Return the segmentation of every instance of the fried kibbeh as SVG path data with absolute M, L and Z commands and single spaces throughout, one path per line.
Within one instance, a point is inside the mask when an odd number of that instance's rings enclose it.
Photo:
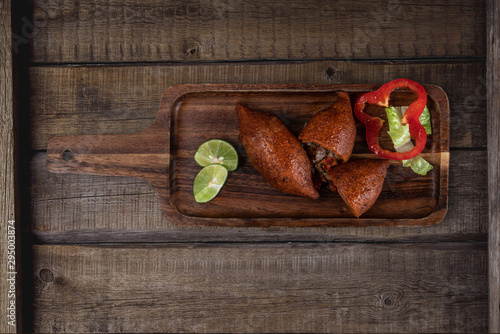
M 319 198 L 319 194 L 313 184 L 311 166 L 307 155 L 300 142 L 277 116 L 268 112 L 251 109 L 241 104 L 237 104 L 236 109 L 239 122 L 239 136 L 242 143 L 252 164 L 268 183 L 281 192 L 314 199 Z
M 354 121 L 350 99 L 348 94 L 344 92 L 336 92 L 337 99 L 332 105 L 316 113 L 307 123 L 298 138 L 302 143 L 309 157 L 312 164 L 324 181 L 323 173 L 328 171 L 332 167 L 348 161 L 354 146 L 356 135 L 356 126 Z
M 375 203 L 381 192 L 387 172 L 389 161 L 385 159 L 352 159 L 347 162 L 332 168 L 327 172 L 328 181 L 334 186 L 340 195 L 352 211 L 356 217 L 360 217 L 364 213 Z

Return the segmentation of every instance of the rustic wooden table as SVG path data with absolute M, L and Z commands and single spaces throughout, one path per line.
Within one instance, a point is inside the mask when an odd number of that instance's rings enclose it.
M 425 332 L 500 332 L 498 272 L 499 117 L 500 101 L 496 93 L 500 76 L 498 58 L 500 6 L 496 0 L 336 1 L 270 1 L 45 0 L 21 1 L 0 0 L 0 183 L 0 332 L 10 332 Z M 198 83 L 380 84 L 401 76 L 442 87 L 449 97 L 451 114 L 448 212 L 442 223 L 427 227 L 313 228 L 233 228 L 177 227 L 162 215 L 157 195 L 149 184 L 136 178 L 48 173 L 46 166 L 46 152 L 48 137 L 75 134 L 133 133 L 148 127 L 155 118 L 162 93 L 173 84 Z

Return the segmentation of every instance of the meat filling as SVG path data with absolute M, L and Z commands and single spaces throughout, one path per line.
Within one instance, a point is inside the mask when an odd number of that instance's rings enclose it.
M 320 145 L 310 142 L 306 142 L 302 144 L 306 151 L 308 156 L 311 163 L 313 175 L 313 179 L 317 189 L 321 187 L 322 183 L 326 182 L 329 183 L 330 187 L 334 185 L 329 182 L 328 178 L 327 173 L 331 168 L 342 163 L 342 159 L 336 154 L 332 151 L 328 150 Z

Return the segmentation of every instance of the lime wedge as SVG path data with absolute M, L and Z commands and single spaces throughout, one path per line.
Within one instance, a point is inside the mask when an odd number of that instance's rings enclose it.
M 196 202 L 200 203 L 204 203 L 209 201 L 216 197 L 220 190 L 224 184 L 228 174 L 228 170 L 224 166 L 220 165 L 210 165 L 203 168 L 197 175 L 194 180 L 193 187 L 193 194 Z
M 203 167 L 215 164 L 225 166 L 228 171 L 234 171 L 238 166 L 238 156 L 237 152 L 233 146 L 227 142 L 222 140 L 217 139 L 213 139 L 205 142 L 201 144 L 195 154 L 194 159 L 199 165 Z

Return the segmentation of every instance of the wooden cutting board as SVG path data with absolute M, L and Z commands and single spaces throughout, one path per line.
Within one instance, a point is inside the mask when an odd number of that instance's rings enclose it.
M 251 164 L 238 137 L 238 123 L 235 105 L 241 102 L 249 107 L 274 113 L 287 125 L 294 134 L 298 135 L 306 122 L 318 111 L 335 102 L 335 91 L 349 92 L 352 105 L 362 93 L 379 88 L 373 85 L 245 85 L 216 84 L 212 85 L 180 85 L 169 88 L 162 97 L 157 118 L 149 128 L 136 134 L 118 135 L 86 135 L 50 138 L 48 143 L 47 166 L 50 172 L 129 176 L 144 178 L 157 190 L 164 216 L 173 224 L 188 226 L 216 226 L 251 227 L 288 226 L 301 227 L 324 226 L 338 227 L 353 226 L 423 226 L 439 223 L 446 214 L 448 197 L 449 141 L 449 105 L 447 96 L 441 88 L 433 85 L 424 85 L 428 95 L 428 106 L 431 112 L 433 133 L 429 136 L 423 155 L 435 168 L 425 176 L 417 175 L 397 161 L 391 161 L 382 192 L 374 206 L 359 218 L 355 218 L 338 194 L 325 189 L 320 191 L 321 199 L 313 200 L 281 193 L 269 186 Z M 226 140 L 235 146 L 240 156 L 240 164 L 237 170 L 229 173 L 226 183 L 217 197 L 208 203 L 200 204 L 195 202 L 192 193 L 192 182 L 201 169 L 192 158 L 199 145 L 207 140 L 216 138 Z M 357 121 L 357 134 L 353 157 L 375 157 L 368 149 L 364 137 L 365 127 Z M 411 91 L 399 90 L 391 94 L 391 105 L 409 105 L 416 97 Z M 386 118 L 384 108 L 368 105 L 366 112 Z M 385 132 L 380 139 L 382 146 L 393 149 L 389 136 Z

